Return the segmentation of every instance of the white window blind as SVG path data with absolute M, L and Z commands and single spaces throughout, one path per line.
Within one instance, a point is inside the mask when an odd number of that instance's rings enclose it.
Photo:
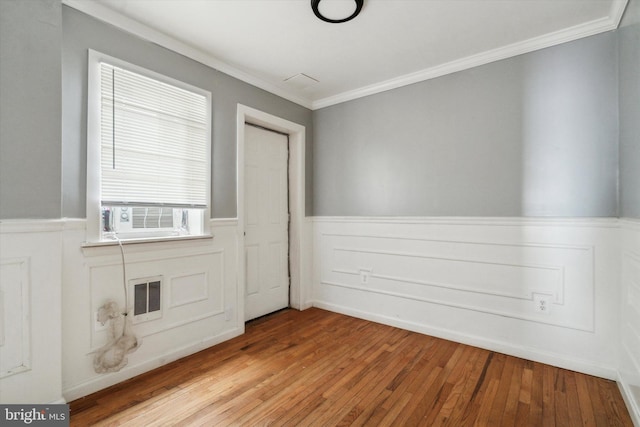
M 101 148 L 101 206 L 120 206 L 124 205 L 207 208 L 208 154 L 208 102 L 205 96 L 105 63 L 100 63 L 101 92 L 101 126 L 100 130 Z

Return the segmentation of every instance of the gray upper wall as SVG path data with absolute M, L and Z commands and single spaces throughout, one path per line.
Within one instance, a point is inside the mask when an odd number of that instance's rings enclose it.
M 638 79 L 640 73 L 639 0 L 630 0 L 620 30 L 328 108 L 312 113 L 318 129 L 313 134 L 320 140 L 307 149 L 307 215 L 502 215 L 613 216 L 640 217 L 640 113 Z M 26 1 L 1 0 L 0 9 L 0 219 L 79 217 L 85 216 L 86 146 L 86 51 L 89 47 L 185 80 L 212 91 L 214 100 L 214 138 L 213 217 L 235 217 L 235 110 L 237 101 L 307 126 L 307 142 L 311 144 L 312 116 L 310 111 L 70 9 L 57 0 Z M 620 202 L 616 211 L 616 173 L 620 173 Z M 619 170 L 615 143 L 619 129 Z M 616 126 L 618 106 L 620 126 Z M 312 165 L 312 150 L 317 157 Z
M 61 214 L 61 62 L 60 56 L 62 39 L 61 16 L 61 6 L 59 0 L 25 1 L 14 1 L 0 0 L 0 218 L 59 218 Z
M 213 125 L 212 148 L 212 218 L 231 218 L 236 216 L 236 129 L 237 103 L 243 104 L 305 126 L 307 130 L 307 156 L 306 160 L 307 178 L 307 189 L 306 212 L 311 213 L 312 167 L 311 131 L 312 115 L 310 110 L 222 73 L 209 67 L 111 26 L 64 5 L 62 12 L 63 34 L 62 62 L 63 66 L 63 196 L 63 217 L 85 217 L 86 185 L 86 126 L 87 90 L 87 50 L 93 49 L 212 92 L 212 121 Z
M 628 4 L 618 33 L 619 43 L 619 72 L 620 144 L 620 216 L 627 217 L 640 218 L 640 0 L 631 0 Z
M 603 217 L 617 216 L 618 126 L 617 45 L 615 33 L 607 33 L 497 62 L 326 108 L 314 112 L 314 215 L 417 216 L 524 216 Z

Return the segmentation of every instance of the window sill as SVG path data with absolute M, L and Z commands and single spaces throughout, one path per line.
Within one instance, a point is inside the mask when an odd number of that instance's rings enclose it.
M 169 236 L 141 238 L 127 239 L 119 239 L 123 246 L 136 244 L 157 243 L 163 243 L 181 241 L 208 240 L 212 240 L 215 236 L 212 234 L 207 234 L 205 235 L 175 236 Z M 82 244 L 82 248 L 104 247 L 117 246 L 119 245 L 118 240 L 103 240 L 105 241 L 91 242 L 86 242 Z

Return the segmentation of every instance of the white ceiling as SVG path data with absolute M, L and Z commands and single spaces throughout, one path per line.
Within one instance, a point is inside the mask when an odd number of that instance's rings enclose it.
M 324 23 L 315 17 L 307 0 L 63 0 L 66 4 L 307 107 L 315 109 L 557 44 L 616 28 L 628 0 L 366 0 L 360 15 L 351 22 L 339 24 Z M 301 73 L 311 77 L 319 82 L 305 88 L 299 77 L 290 82 L 284 80 Z M 323 0 L 325 11 L 331 1 L 347 3 L 346 8 L 352 7 L 353 0 Z

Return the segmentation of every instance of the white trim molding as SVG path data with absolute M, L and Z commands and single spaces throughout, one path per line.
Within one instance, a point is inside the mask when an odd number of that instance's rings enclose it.
M 245 222 L 244 202 L 245 198 L 244 189 L 245 179 L 244 175 L 245 165 L 245 123 L 250 123 L 287 134 L 289 143 L 289 199 L 290 221 L 289 229 L 290 297 L 290 304 L 293 308 L 302 309 L 309 307 L 305 283 L 311 283 L 306 279 L 310 276 L 309 251 L 309 223 L 305 221 L 305 183 L 306 171 L 305 157 L 306 145 L 305 134 L 306 130 L 304 126 L 238 103 L 237 112 L 237 192 L 238 236 L 239 240 L 238 247 L 238 307 L 241 307 L 238 314 L 244 322 L 244 296 L 246 287 L 244 237 Z
M 32 284 L 30 280 L 31 262 L 30 257 L 8 258 L 0 257 L 0 272 L 2 276 L 0 283 L 0 381 L 6 377 L 26 372 L 31 370 L 31 347 L 32 335 L 30 305 L 31 307 L 31 292 Z M 19 334 L 14 333 L 20 330 Z M 9 340 L 4 339 L 9 336 Z
M 359 223 L 364 221 L 368 223 L 391 224 L 413 224 L 436 225 L 496 226 L 500 227 L 511 226 L 548 226 L 604 228 L 619 228 L 619 219 L 610 217 L 580 217 L 576 218 L 560 217 L 483 217 L 427 216 L 375 216 L 371 217 L 351 216 L 317 216 L 309 218 L 315 223 L 329 222 L 334 223 Z M 637 221 L 638 227 L 640 227 L 640 220 Z M 632 220 L 626 219 L 630 224 Z
M 5 403 L 44 403 L 61 400 L 62 392 L 62 378 L 61 363 L 62 344 L 61 331 L 62 303 L 61 298 L 62 290 L 61 269 L 63 264 L 61 250 L 65 221 L 57 219 L 39 219 L 35 220 L 3 220 L 0 224 L 0 314 L 0 385 L 0 402 Z
M 68 220 L 62 219 L 21 219 L 19 220 L 0 220 L 0 234 L 32 233 L 51 232 L 61 232 L 66 226 Z

